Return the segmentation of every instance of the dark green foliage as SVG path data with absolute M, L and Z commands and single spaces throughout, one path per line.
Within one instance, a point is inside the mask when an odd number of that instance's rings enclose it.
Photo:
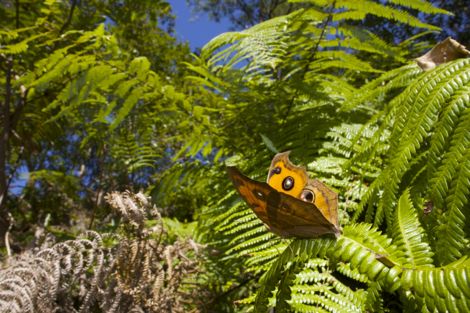
M 391 46 L 371 33 L 350 23 L 367 14 L 393 19 L 413 26 L 434 29 L 394 7 L 372 2 L 357 3 L 337 1 L 310 1 L 319 4 L 264 22 L 244 31 L 223 34 L 212 40 L 202 51 L 197 64 L 189 67 L 196 74 L 191 78 L 221 97 L 212 103 L 219 111 L 205 110 L 205 115 L 214 123 L 187 139 L 195 146 L 203 135 L 224 155 L 238 154 L 225 163 L 238 166 L 255 178 L 263 181 L 272 151 L 292 150 L 295 163 L 309 162 L 308 171 L 339 190 L 343 235 L 329 246 L 321 240 L 287 242 L 267 232 L 253 214 L 230 193 L 204 212 L 224 240 L 211 243 L 227 253 L 226 259 L 238 259 L 244 272 L 248 270 L 253 275 L 264 273 L 256 287 L 258 291 L 241 302 L 254 305 L 255 311 L 264 312 L 271 306 L 280 311 L 317 312 L 416 310 L 413 299 L 421 299 L 421 308 L 432 312 L 437 305 L 452 311 L 452 298 L 443 299 L 431 291 L 425 298 L 408 283 L 402 283 L 407 274 L 425 281 L 424 273 L 448 273 L 447 264 L 466 256 L 468 247 L 468 228 L 464 226 L 469 194 L 468 148 L 468 124 L 466 112 L 469 106 L 467 85 L 468 59 L 452 61 L 426 73 L 415 64 L 407 63 L 407 45 Z M 431 13 L 443 12 L 421 2 L 406 2 L 411 9 Z M 423 215 L 425 200 L 435 206 L 429 215 Z M 309 244 L 323 246 L 321 256 L 309 248 Z M 324 257 L 322 266 L 311 265 L 319 258 Z M 458 279 L 466 282 L 463 269 Z M 202 235 L 207 236 L 206 227 L 201 227 Z M 384 71 L 384 65 L 397 68 Z M 452 253 L 440 251 L 448 246 Z M 375 59 L 382 62 L 377 69 Z M 185 148 L 187 155 L 194 154 Z
M 280 15 L 284 15 L 302 7 L 307 7 L 321 2 L 315 1 L 260 0 L 186 0 L 197 12 L 202 11 L 208 13 L 209 17 L 217 21 L 227 18 L 231 21 L 234 29 L 241 30 Z M 430 2 L 440 8 L 453 13 L 437 15 L 420 13 L 420 18 L 432 24 L 442 28 L 442 32 L 431 32 L 419 35 L 421 40 L 429 39 L 433 41 L 442 40 L 450 36 L 467 46 L 470 42 L 469 28 L 470 11 L 466 0 L 454 0 L 440 1 L 434 0 Z M 415 28 L 398 24 L 393 21 L 386 21 L 372 14 L 365 14 L 362 19 L 354 21 L 353 25 L 360 26 L 371 31 L 387 42 L 393 42 L 398 43 L 403 42 L 420 32 Z M 429 4 L 407 1 L 390 1 L 398 8 L 406 11 L 413 15 L 418 15 L 420 10 L 429 10 Z M 420 45 L 427 45 L 427 42 L 422 42 L 416 47 L 409 47 L 415 53 L 419 53 Z
M 4 94 L 0 148 L 0 233 L 8 255 L 40 241 L 44 232 L 52 232 L 63 242 L 51 247 L 46 257 L 32 253 L 26 262 L 3 269 L 0 306 L 21 310 L 81 309 L 127 311 L 134 307 L 143 310 L 257 311 L 264 312 L 274 307 L 277 312 L 463 312 L 468 311 L 470 295 L 468 280 L 470 172 L 470 59 L 449 60 L 426 73 L 410 60 L 429 46 L 423 35 L 440 29 L 424 21 L 448 13 L 422 1 L 341 1 L 314 0 L 282 2 L 266 16 L 273 17 L 240 32 L 224 33 L 210 41 L 194 59 L 171 36 L 172 18 L 166 1 L 48 1 L 35 3 L 27 12 L 22 3 L 2 8 L 1 55 L 5 77 L 0 81 Z M 272 235 L 238 196 L 225 174 L 224 165 L 235 166 L 254 179 L 264 180 L 273 153 L 292 149 L 292 162 L 305 165 L 310 173 L 338 191 L 342 235 L 311 240 L 288 240 Z M 118 219 L 103 202 L 106 191 L 146 189 L 169 219 L 149 219 L 128 196 L 115 199 L 114 206 L 121 211 Z M 397 45 L 388 41 L 363 22 L 366 17 L 420 34 Z M 197 230 L 193 237 L 205 244 L 203 265 L 194 263 L 192 241 L 179 245 L 193 229 L 182 222 L 197 220 Z M 190 277 L 193 288 L 178 290 L 180 280 L 162 282 L 172 274 L 179 270 L 180 279 Z M 14 194 L 9 182 L 19 179 L 21 173 L 28 173 L 26 186 Z M 99 230 L 91 239 L 64 241 L 88 228 Z M 104 232 L 117 232 L 121 241 L 101 241 Z M 63 294 L 71 295 L 59 303 L 49 301 Z M 182 252 L 174 263 L 172 252 Z M 172 229 L 164 234 L 162 224 Z M 198 267 L 199 276 L 189 275 Z M 77 259 L 82 266 L 72 269 Z
M 420 197 L 431 200 L 434 208 L 444 214 L 435 227 L 435 237 L 440 264 L 445 264 L 463 256 L 467 234 L 465 234 L 465 218 L 467 210 L 467 197 L 469 190 L 468 153 L 470 146 L 468 127 L 470 121 L 467 113 L 469 104 L 468 83 L 470 76 L 468 59 L 462 59 L 442 66 L 419 76 L 398 96 L 389 102 L 389 108 L 377 119 L 381 120 L 380 126 L 374 137 L 368 140 L 352 160 L 353 163 L 372 159 L 377 156 L 377 147 L 381 142 L 380 138 L 386 136 L 391 143 L 387 150 L 379 152 L 385 157 L 384 169 L 373 182 L 361 202 L 357 216 L 366 208 L 366 219 L 380 225 L 384 222 L 391 225 L 398 197 L 405 188 L 411 187 L 414 192 L 413 198 Z M 378 203 L 377 207 L 369 204 Z
M 178 147 L 180 143 L 170 142 L 166 137 L 175 135 L 176 118 L 181 115 L 180 107 L 184 105 L 184 95 L 176 90 L 181 86 L 179 77 L 185 71 L 174 63 L 190 59 L 187 46 L 176 42 L 167 31 L 160 27 L 159 20 L 171 30 L 172 18 L 169 5 L 164 1 L 128 2 L 124 7 L 120 1 L 36 1 L 33 6 L 25 6 L 22 2 L 6 1 L 1 11 L 9 18 L 2 20 L 2 70 L 8 75 L 2 76 L 1 87 L 7 96 L 2 103 L 2 136 L 0 142 L 0 236 L 14 220 L 19 242 L 26 239 L 21 233 L 31 225 L 76 226 L 81 230 L 94 224 L 95 217 L 104 217 L 108 212 L 103 205 L 103 194 L 111 190 L 142 189 L 150 185 L 154 174 L 162 164 L 170 160 L 167 150 Z M 75 215 L 83 217 L 77 224 L 69 219 Z M 12 212 L 12 221 L 5 218 Z M 18 208 L 9 211 L 9 206 Z

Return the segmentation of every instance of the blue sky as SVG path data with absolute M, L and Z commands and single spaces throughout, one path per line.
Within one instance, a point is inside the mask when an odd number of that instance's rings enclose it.
M 200 48 L 217 35 L 224 32 L 229 31 L 230 23 L 227 19 L 223 20 L 219 23 L 209 20 L 208 14 L 202 13 L 192 13 L 190 8 L 187 5 L 186 0 L 167 0 L 172 7 L 173 13 L 176 17 L 175 26 L 176 37 L 182 41 L 188 41 L 192 51 L 196 48 Z

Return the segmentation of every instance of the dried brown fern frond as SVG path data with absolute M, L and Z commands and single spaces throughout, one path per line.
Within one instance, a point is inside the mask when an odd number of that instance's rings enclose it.
M 78 293 L 84 300 L 81 311 L 86 311 L 90 300 L 99 282 L 97 278 L 102 272 L 102 267 L 104 260 L 100 234 L 89 232 L 90 237 L 66 241 L 55 245 L 51 248 L 44 249 L 35 254 L 25 253 L 16 259 L 10 260 L 11 265 L 4 269 L 0 270 L 0 312 L 53 312 L 59 309 L 65 312 L 74 311 L 71 297 L 58 297 L 64 294 L 70 295 L 72 287 L 78 285 L 82 287 Z
M 190 240 L 180 240 L 170 242 L 158 212 L 144 195 L 125 192 L 107 194 L 107 201 L 121 217 L 122 223 L 117 234 L 100 234 L 96 232 L 87 232 L 80 238 L 57 243 L 49 247 L 41 249 L 36 253 L 29 252 L 9 260 L 8 266 L 0 270 L 0 312 L 87 312 L 92 311 L 117 312 L 196 312 L 200 295 L 194 295 L 195 289 L 187 287 L 186 282 L 193 280 L 198 271 L 200 263 L 198 253 L 200 246 Z
M 184 281 L 190 276 L 196 273 L 199 265 L 197 255 L 198 245 L 189 240 L 168 243 L 168 237 L 161 221 L 161 217 L 157 209 L 151 205 L 147 198 L 142 193 L 134 194 L 125 192 L 108 194 L 106 198 L 109 204 L 117 211 L 121 213 L 123 218 L 131 225 L 136 226 L 133 234 L 124 229 L 124 235 L 120 239 L 120 244 L 116 246 L 114 263 L 118 294 L 123 303 L 133 303 L 127 308 L 131 310 L 140 307 L 145 311 L 158 312 L 188 312 L 188 303 L 193 303 L 197 297 L 191 298 L 184 289 Z M 146 221 L 150 222 L 144 227 Z
M 112 208 L 119 213 L 126 222 L 134 226 L 138 227 L 142 227 L 145 220 L 148 214 L 155 214 L 157 218 L 161 218 L 157 210 L 152 210 L 151 206 L 149 201 L 145 195 L 141 193 L 133 194 L 127 191 L 122 193 L 118 192 L 112 192 L 106 195 L 105 199 Z

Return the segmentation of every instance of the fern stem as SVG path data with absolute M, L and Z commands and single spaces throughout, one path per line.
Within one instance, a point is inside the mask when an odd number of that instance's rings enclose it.
M 334 0 L 328 11 L 328 15 L 323 26 L 319 37 L 303 69 L 302 68 L 301 80 L 304 81 L 309 68 L 310 63 L 314 61 L 322 40 L 325 34 L 326 30 L 332 19 L 333 14 L 336 4 L 336 0 Z M 296 90 L 288 105 L 287 111 L 282 122 L 282 125 L 286 123 L 291 111 L 296 99 L 299 97 L 300 93 L 299 89 Z
M 14 223 L 11 213 L 8 213 L 8 215 L 9 225 L 4 237 L 6 252 L 7 250 L 7 257 L 11 257 L 12 256 L 10 244 L 10 240 L 9 235 Z

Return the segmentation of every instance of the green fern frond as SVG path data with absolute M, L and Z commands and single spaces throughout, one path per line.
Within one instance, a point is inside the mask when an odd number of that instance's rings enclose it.
M 423 312 L 432 312 L 436 311 L 443 312 L 467 312 L 470 308 L 470 288 L 468 282 L 468 274 L 470 270 L 470 265 L 469 258 L 466 256 L 459 260 L 444 267 L 434 268 L 424 267 L 413 269 L 404 269 L 402 279 L 402 286 L 407 290 L 413 291 L 408 301 L 418 301 L 417 308 L 423 307 Z
M 303 270 L 299 272 L 296 276 L 295 282 L 292 286 L 292 298 L 289 302 L 291 309 L 300 312 L 309 311 L 314 312 L 318 308 L 324 308 L 329 312 L 348 312 L 346 311 L 360 312 L 364 302 L 365 291 L 361 289 L 354 291 L 334 277 L 328 267 L 329 261 L 321 259 L 310 259 L 307 263 L 303 265 Z M 324 304 L 329 303 L 329 305 Z
M 281 61 L 286 57 L 287 52 L 285 44 L 287 33 L 283 30 L 290 18 L 298 14 L 294 14 L 286 17 L 284 16 L 272 19 L 241 32 L 231 32 L 220 35 L 211 40 L 203 49 L 201 56 L 208 60 L 208 65 L 215 66 L 221 62 L 225 63 L 228 68 L 236 66 L 244 62 L 249 62 L 245 67 L 246 71 L 250 76 L 267 72 L 271 69 L 276 68 Z M 220 52 L 216 52 L 219 48 L 226 46 Z M 216 54 L 211 56 L 212 52 Z
M 368 289 L 367 290 L 367 297 L 365 303 L 366 309 L 372 312 L 382 313 L 385 312 L 384 307 L 384 300 L 382 296 L 383 288 L 381 282 L 377 281 L 373 282 L 371 282 Z
M 396 150 L 402 142 L 421 140 L 429 130 L 431 123 L 435 121 L 434 114 L 438 112 L 441 107 L 450 96 L 465 85 L 469 78 L 468 65 L 470 62 L 468 59 L 461 59 L 445 65 L 427 73 L 413 84 L 404 92 L 398 97 L 391 102 L 391 105 L 397 104 L 395 109 L 396 113 L 395 119 L 396 123 L 393 128 L 391 136 L 392 144 L 391 149 Z M 419 126 L 416 130 L 417 124 Z
M 295 287 L 293 292 L 298 291 L 292 295 L 292 300 L 290 300 L 290 308 L 296 312 L 341 312 L 345 313 L 350 312 L 363 312 L 362 307 L 360 306 L 356 306 L 348 299 L 343 296 L 332 291 L 328 287 L 322 288 L 316 286 L 310 290 L 304 286 L 300 286 L 297 291 Z
M 387 56 L 391 57 L 405 64 L 406 59 L 402 57 L 403 51 L 398 47 L 393 46 L 387 43 L 378 36 L 362 28 L 351 25 L 345 25 L 343 26 L 339 26 L 335 29 L 330 29 L 331 32 L 328 37 L 333 36 L 338 37 L 321 43 L 323 48 L 334 49 L 339 47 L 352 49 L 359 52 L 363 52 Z M 336 36 L 341 33 L 340 37 Z
M 459 121 L 459 116 L 468 108 L 470 101 L 470 87 L 466 86 L 462 86 L 464 87 L 456 92 L 448 106 L 444 110 L 436 126 L 435 132 L 430 143 L 430 149 L 429 160 L 427 166 L 428 175 L 431 176 L 433 171 L 435 172 L 439 163 L 442 163 L 442 159 L 441 155 L 447 150 L 450 142 L 448 139 L 454 131 L 456 125 Z M 445 195 L 438 191 L 442 188 L 436 188 L 430 193 L 436 194 L 433 199 L 437 204 L 442 205 L 443 203 L 443 197 Z
M 160 153 L 152 146 L 153 134 L 151 129 L 145 129 L 140 132 L 142 133 L 130 133 L 128 128 L 121 128 L 116 132 L 120 135 L 110 142 L 110 154 L 122 163 L 129 173 L 136 173 L 140 170 L 143 170 L 155 167 L 155 159 L 161 157 Z
M 413 156 L 429 135 L 433 125 L 437 120 L 441 107 L 446 101 L 451 93 L 455 91 L 452 87 L 459 88 L 459 83 L 465 83 L 465 78 L 470 79 L 469 72 L 464 70 L 462 75 L 454 74 L 450 81 L 440 88 L 436 86 L 434 82 L 430 82 L 421 91 L 406 119 L 407 123 L 403 128 L 398 126 L 392 131 L 391 138 L 392 143 L 400 141 L 400 146 L 391 145 L 391 151 L 396 151 L 390 161 L 390 168 L 388 172 L 389 177 L 388 182 L 385 186 L 384 193 L 380 202 L 378 210 L 384 210 L 389 222 L 389 217 L 392 206 L 396 199 L 395 195 L 398 189 L 398 181 L 404 176 L 402 176 L 410 166 L 410 162 Z M 397 120 L 405 120 L 405 116 L 397 116 Z M 424 92 L 429 94 L 424 96 L 420 93 Z
M 422 106 L 419 111 L 415 106 L 415 102 L 419 103 L 424 107 L 428 102 L 423 99 L 428 98 L 431 92 L 436 92 L 435 86 L 441 83 L 447 77 L 451 78 L 456 71 L 461 70 L 465 70 L 465 65 L 461 62 L 466 60 L 461 60 L 453 64 L 436 68 L 435 70 L 413 80 L 406 90 L 393 99 L 389 104 L 385 117 L 382 112 L 379 116 L 372 119 L 369 125 L 377 122 L 381 118 L 383 120 L 378 130 L 372 138 L 364 146 L 355 158 L 358 159 L 362 157 L 368 158 L 373 155 L 376 144 L 385 131 L 393 125 L 393 128 L 390 140 L 392 144 L 389 150 L 396 151 L 401 139 L 401 135 L 405 129 L 405 124 L 412 125 L 409 118 L 410 112 L 414 112 L 417 116 L 422 112 Z M 375 83 L 372 83 L 368 88 L 376 89 Z M 409 137 L 413 132 L 404 134 Z M 403 74 L 407 76 L 407 71 Z M 380 78 L 377 82 L 381 82 Z M 416 66 L 411 66 L 416 69 Z M 393 85 L 393 81 L 390 83 Z
M 225 229 L 223 229 L 225 234 L 232 235 L 237 234 L 243 231 L 242 236 L 247 232 L 247 231 L 260 226 L 260 221 L 250 214 L 245 215 L 247 216 L 241 218 L 237 218 L 233 223 L 227 225 Z
M 260 312 L 264 312 L 267 310 L 268 300 L 280 280 L 284 271 L 289 269 L 293 261 L 299 262 L 304 261 L 308 258 L 317 257 L 324 257 L 328 249 L 334 245 L 334 240 L 326 238 L 321 238 L 314 240 L 294 240 L 272 264 L 270 268 L 263 276 L 260 281 L 261 286 L 258 291 L 255 303 L 255 311 Z
M 284 251 L 286 245 L 281 239 L 270 232 L 267 229 L 250 209 L 242 201 L 238 201 L 227 210 L 214 218 L 213 221 L 216 225 L 213 229 L 227 237 L 227 242 L 224 244 L 226 257 L 222 259 L 229 259 L 235 256 L 245 256 L 245 270 L 247 272 L 257 273 L 266 271 L 278 255 Z M 233 192 L 226 197 L 225 201 L 233 196 Z M 246 256 L 251 256 L 247 259 Z
M 467 95 L 463 97 L 456 97 L 457 101 L 450 104 L 456 104 L 455 111 L 461 114 L 454 116 L 453 120 L 459 119 L 451 134 L 451 141 L 447 145 L 449 149 L 439 157 L 440 165 L 433 175 L 430 192 L 431 198 L 438 207 L 445 208 L 444 217 L 437 229 L 437 249 L 439 258 L 442 264 L 448 263 L 462 257 L 462 250 L 468 243 L 468 235 L 464 230 L 466 223 L 466 217 L 469 213 L 467 208 L 468 198 L 470 191 L 470 166 L 469 162 L 470 154 L 470 136 L 468 130 L 468 126 L 470 122 L 470 99 Z M 461 112 L 460 105 L 465 105 L 465 110 Z
M 377 102 L 380 103 L 380 99 L 385 97 L 393 91 L 403 89 L 409 85 L 418 75 L 422 74 L 422 70 L 418 67 L 416 63 L 412 63 L 389 71 L 361 87 L 351 99 L 345 103 L 345 109 L 350 109 L 365 104 L 373 104 Z
M 403 266 L 412 267 L 424 266 L 427 265 L 432 266 L 433 262 L 433 254 L 431 248 L 425 239 L 425 233 L 419 222 L 417 214 L 410 198 L 410 192 L 407 188 L 400 198 L 396 210 L 395 221 L 391 231 L 393 242 L 397 247 L 397 255 L 398 259 Z
M 435 173 L 432 173 L 431 185 L 433 186 L 430 191 L 430 194 L 433 195 L 433 199 L 437 205 L 444 206 L 445 202 L 445 198 L 450 188 L 452 180 L 459 172 L 458 170 L 461 164 L 467 160 L 466 155 L 470 146 L 470 137 L 468 133 L 468 124 L 470 121 L 470 98 L 467 97 L 466 107 L 464 111 L 462 111 L 460 116 L 454 116 L 458 120 L 453 133 L 451 132 L 452 137 L 443 139 L 447 141 L 448 148 L 446 152 L 442 151 L 442 152 L 439 158 L 440 163 Z M 466 175 L 465 171 L 462 175 Z
M 470 212 L 467 205 L 468 201 L 468 195 L 470 191 L 470 149 L 468 146 L 466 152 L 456 167 L 458 171 L 453 178 L 447 199 L 448 204 L 447 209 L 442 220 L 442 224 L 437 227 L 437 234 L 436 247 L 441 264 L 446 264 L 463 256 L 463 254 L 468 245 L 469 241 L 468 235 L 464 229 L 468 223 L 466 218 Z M 467 137 L 467 146 L 470 141 Z M 464 132 L 469 133 L 467 128 Z
M 276 299 L 276 309 L 289 307 L 293 310 L 301 312 L 306 311 L 313 311 L 317 308 L 321 308 L 327 312 L 347 312 L 345 310 L 362 311 L 367 298 L 365 290 L 352 290 L 334 277 L 329 269 L 329 265 L 332 260 L 341 268 L 340 272 L 351 278 L 364 282 L 378 282 L 388 290 L 393 291 L 400 287 L 399 270 L 384 264 L 400 264 L 392 255 L 396 252 L 396 248 L 390 244 L 391 240 L 365 224 L 360 224 L 345 227 L 343 235 L 336 241 L 326 238 L 322 238 L 314 240 L 295 240 L 280 254 L 260 281 L 261 285 L 255 303 L 255 311 L 264 312 L 276 287 L 278 287 Z M 315 258 L 328 256 L 330 261 Z M 381 260 L 385 254 L 387 262 Z M 340 260 L 349 262 L 347 264 L 340 262 Z
M 7 55 L 12 55 L 19 54 L 23 53 L 27 51 L 30 44 L 36 40 L 50 35 L 49 33 L 40 33 L 35 35 L 29 36 L 21 41 L 20 42 L 3 45 L 0 49 L 0 53 Z
M 357 268 L 361 274 L 366 274 L 371 281 L 380 280 L 392 290 L 398 289 L 398 277 L 399 271 L 394 267 L 389 268 L 388 266 L 393 265 L 400 265 L 399 260 L 394 255 L 396 252 L 396 247 L 391 244 L 391 239 L 381 234 L 374 228 L 367 224 L 358 224 L 354 225 L 349 225 L 344 228 L 343 234 L 339 239 L 337 243 L 336 248 L 332 255 L 337 260 L 349 261 L 352 269 Z M 386 265 L 380 261 L 381 257 L 386 257 L 389 264 Z
M 214 221 L 217 225 L 215 230 L 223 232 L 233 228 L 233 223 L 237 223 L 238 219 L 245 219 L 240 222 L 248 221 L 252 221 L 254 218 L 253 214 L 246 207 L 243 202 L 237 200 L 237 203 L 229 208 L 224 212 L 219 215 L 214 217 Z M 232 199 L 236 191 L 235 190 L 229 193 Z M 219 206 L 222 207 L 224 206 Z
M 369 14 L 382 18 L 402 22 L 411 26 L 434 30 L 440 29 L 422 22 L 418 19 L 405 11 L 396 8 L 389 4 L 385 4 L 373 1 L 309 1 L 314 5 L 287 15 L 271 19 L 241 32 L 231 32 L 220 35 L 207 44 L 202 50 L 201 57 L 215 71 L 227 72 L 231 68 L 242 67 L 247 78 L 269 77 L 272 81 L 264 80 L 268 84 L 272 84 L 280 73 L 286 77 L 290 77 L 299 72 L 307 77 L 313 77 L 313 73 L 322 72 L 330 67 L 352 70 L 378 72 L 369 63 L 361 60 L 354 55 L 351 50 L 376 54 L 394 58 L 400 62 L 405 62 L 400 49 L 389 45 L 375 35 L 348 24 L 349 20 L 361 20 Z M 430 14 L 447 13 L 430 5 L 413 3 L 410 7 L 418 6 Z M 196 72 L 204 73 L 193 67 Z
M 377 133 L 362 149 L 355 158 L 359 160 L 367 155 L 370 159 L 371 152 L 377 149 L 377 137 L 393 122 L 391 134 L 389 139 L 391 143 L 389 150 L 391 154 L 387 162 L 387 167 L 371 185 L 360 205 L 360 211 L 369 203 L 379 202 L 377 208 L 369 207 L 368 216 L 375 216 L 374 220 L 378 226 L 385 217 L 387 225 L 391 225 L 393 209 L 396 202 L 399 189 L 399 183 L 412 166 L 415 158 L 420 154 L 422 149 L 434 134 L 434 125 L 438 123 L 438 118 L 443 110 L 445 110 L 453 94 L 464 88 L 470 79 L 469 63 L 468 59 L 461 59 L 439 67 L 419 78 L 389 104 L 393 107 L 385 118 Z M 383 192 L 378 202 L 378 194 Z
M 329 70 L 331 68 L 336 68 L 348 70 L 369 72 L 376 73 L 381 73 L 382 71 L 375 69 L 367 62 L 361 60 L 357 57 L 344 51 L 332 50 L 327 50 L 323 51 L 320 51 L 316 53 L 317 60 L 314 61 L 309 64 L 309 71 L 307 76 L 306 74 L 306 80 L 313 76 L 325 70 Z
M 233 238 L 231 242 L 238 242 L 242 239 L 259 235 L 265 235 L 266 233 L 266 226 L 264 225 L 260 225 L 259 221 L 258 219 L 258 223 L 255 223 L 245 222 L 245 224 L 248 224 L 246 228 L 240 227 L 240 226 L 232 228 L 231 230 L 226 232 L 226 234 L 233 234 L 239 231 L 239 230 L 243 230 L 243 234 L 241 234 Z
M 351 268 L 351 264 L 350 264 L 346 262 L 339 262 L 337 263 L 336 264 L 336 270 L 340 273 L 347 277 L 351 278 L 358 281 L 362 283 L 367 283 L 370 281 L 366 274 L 361 274 L 357 268 Z
M 229 253 L 233 251 L 240 250 L 254 247 L 258 250 L 265 249 L 272 246 L 274 243 L 270 242 L 269 240 L 273 238 L 274 234 L 264 231 L 259 235 L 250 237 L 246 237 L 243 233 L 238 239 L 237 237 L 237 242 L 244 238 L 244 241 L 235 246 L 231 249 L 226 252 Z
M 345 19 L 359 20 L 363 20 L 366 14 L 369 14 L 410 25 L 411 27 L 424 28 L 432 30 L 440 30 L 438 27 L 422 22 L 417 18 L 404 11 L 393 8 L 393 7 L 372 1 L 353 1 L 341 0 L 334 2 L 336 7 L 342 9 L 346 9 L 347 11 L 336 14 L 333 19 L 337 21 Z M 421 6 L 422 9 L 428 9 L 428 11 L 437 13 L 435 9 L 429 10 L 430 6 L 425 7 Z M 440 10 L 439 14 L 445 12 L 444 10 Z
M 270 240 L 273 241 L 278 241 L 271 245 L 271 241 L 269 246 L 257 246 L 251 249 L 244 250 L 245 253 L 250 256 L 246 263 L 248 267 L 256 272 L 261 271 L 265 271 L 269 269 L 271 262 L 275 260 L 285 249 L 288 245 L 284 242 L 275 237 Z
M 451 14 L 451 13 L 443 9 L 437 7 L 433 4 L 429 2 L 418 0 L 390 0 L 390 2 L 398 5 L 418 10 L 421 12 L 428 14 Z

